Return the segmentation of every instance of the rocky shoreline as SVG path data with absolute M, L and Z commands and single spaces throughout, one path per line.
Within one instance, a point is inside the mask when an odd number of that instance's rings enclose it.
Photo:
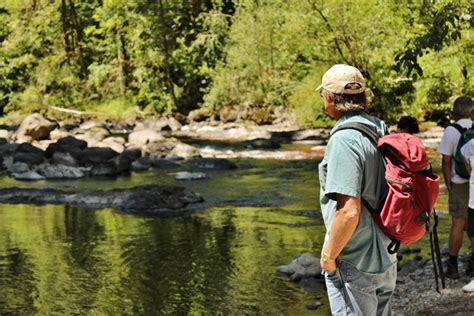
M 163 160 L 171 161 L 204 158 L 237 159 L 242 158 L 291 160 L 310 159 L 319 159 L 323 156 L 329 135 L 329 129 L 302 129 L 290 121 L 258 126 L 255 122 L 221 122 L 208 118 L 204 120 L 198 116 L 190 114 L 185 124 L 172 117 L 164 117 L 137 121 L 132 124 L 90 121 L 71 123 L 67 124 L 48 119 L 38 113 L 33 113 L 22 120 L 19 126 L 1 126 L 0 131 L 0 151 L 4 173 L 14 178 L 22 180 L 34 180 L 63 178 L 72 179 L 86 177 L 113 177 L 133 171 L 142 171 L 157 165 L 164 164 Z M 418 134 L 428 148 L 436 147 L 442 134 L 442 128 L 433 128 L 428 131 Z M 281 149 L 284 144 L 303 145 L 298 149 Z M 208 141 L 199 145 L 198 141 Z
M 434 274 L 432 260 L 417 256 L 413 259 L 406 262 L 398 267 L 397 283 L 392 302 L 393 314 L 402 316 L 423 315 L 474 315 L 474 293 L 464 293 L 461 288 L 471 280 L 464 273 L 464 267 L 467 263 L 468 255 L 461 255 L 459 264 L 460 272 L 460 279 L 455 280 L 446 278 L 445 282 L 446 288 L 442 289 L 441 280 L 437 292 Z M 304 289 L 309 292 L 324 291 L 324 280 L 321 274 L 321 267 L 318 258 L 308 253 L 304 253 L 293 260 L 287 265 L 276 267 L 279 273 L 287 276 L 296 286 Z M 314 303 L 310 304 L 306 307 L 311 310 L 317 310 L 323 303 L 319 299 Z M 402 248 L 399 253 L 416 253 L 417 249 Z M 447 258 L 447 254 L 445 254 L 444 262 Z

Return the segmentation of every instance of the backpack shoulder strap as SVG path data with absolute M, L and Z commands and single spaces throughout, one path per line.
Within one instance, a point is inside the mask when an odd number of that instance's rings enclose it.
M 352 129 L 356 130 L 360 132 L 369 139 L 376 148 L 377 148 L 378 139 L 382 136 L 378 132 L 376 127 L 372 125 L 366 124 L 359 122 L 349 122 L 341 125 L 331 132 L 331 137 L 335 133 L 342 130 L 348 129 Z M 369 212 L 374 214 L 378 212 L 368 201 L 361 197 L 361 201 L 364 206 L 369 210 Z M 383 199 L 385 201 L 385 193 Z M 385 158 L 384 160 L 383 159 L 385 165 Z
M 370 125 L 359 122 L 350 122 L 342 124 L 334 130 L 332 131 L 331 136 L 335 133 L 342 130 L 348 129 L 352 129 L 356 130 L 360 132 L 365 136 L 373 143 L 376 148 L 377 146 L 378 140 L 381 136 L 378 132 L 375 126 Z
M 462 126 L 457 123 L 452 123 L 454 124 L 449 124 L 448 127 L 451 126 L 455 128 L 461 135 L 466 129 L 462 127 Z M 473 126 L 474 128 L 474 124 L 473 122 Z

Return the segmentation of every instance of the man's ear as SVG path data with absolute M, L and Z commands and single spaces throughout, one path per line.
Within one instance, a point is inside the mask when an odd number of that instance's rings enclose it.
M 324 93 L 324 98 L 327 103 L 331 103 L 332 101 L 330 95 L 326 93 L 325 95 Z

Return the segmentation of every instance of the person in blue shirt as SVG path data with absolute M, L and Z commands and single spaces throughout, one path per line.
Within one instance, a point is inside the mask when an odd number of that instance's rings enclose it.
M 378 227 L 369 211 L 361 203 L 362 197 L 375 208 L 381 199 L 386 188 L 383 159 L 369 139 L 360 132 L 353 129 L 345 129 L 331 135 L 323 160 L 319 166 L 321 209 L 326 229 L 326 235 L 321 254 L 321 264 L 325 278 L 331 311 L 334 315 L 391 315 L 390 301 L 395 288 L 397 272 L 396 265 L 396 255 L 388 253 L 387 247 L 391 242 Z M 365 79 L 357 68 L 347 65 L 337 64 L 330 68 L 323 76 L 321 85 L 317 88 L 324 100 L 325 112 L 335 119 L 336 123 L 332 132 L 345 122 L 361 122 L 375 127 L 381 135 L 388 134 L 388 129 L 384 122 L 364 113 L 367 106 L 365 91 Z

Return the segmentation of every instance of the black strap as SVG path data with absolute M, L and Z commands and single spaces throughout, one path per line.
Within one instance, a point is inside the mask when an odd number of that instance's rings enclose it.
M 454 127 L 460 134 L 464 134 L 462 133 L 468 129 L 462 127 L 462 126 L 457 123 L 454 123 L 447 126 L 451 126 Z
M 388 252 L 389 254 L 393 254 L 397 253 L 400 247 L 400 242 L 396 240 L 391 240 L 391 242 L 387 247 Z
M 434 244 L 435 249 L 436 257 L 438 264 L 439 272 L 443 289 L 445 289 L 445 278 L 442 263 L 440 248 L 439 243 L 437 227 L 438 227 L 438 216 L 434 208 L 433 211 L 434 224 L 433 228 Z
M 376 127 L 371 125 L 366 124 L 359 122 L 349 122 L 345 123 L 340 125 L 341 126 L 336 127 L 336 129 L 331 132 L 331 137 L 335 133 L 342 130 L 349 129 L 354 129 L 360 132 L 370 140 L 375 147 L 377 147 L 378 140 L 381 136 L 378 132 Z
M 378 138 L 379 139 L 381 135 L 378 132 L 376 126 L 366 124 L 359 122 L 347 122 L 337 127 L 331 132 L 331 136 L 335 134 L 336 132 L 347 129 L 353 129 L 358 131 L 368 138 L 377 149 Z M 362 202 L 365 207 L 372 213 L 378 212 L 362 197 L 361 198 Z

